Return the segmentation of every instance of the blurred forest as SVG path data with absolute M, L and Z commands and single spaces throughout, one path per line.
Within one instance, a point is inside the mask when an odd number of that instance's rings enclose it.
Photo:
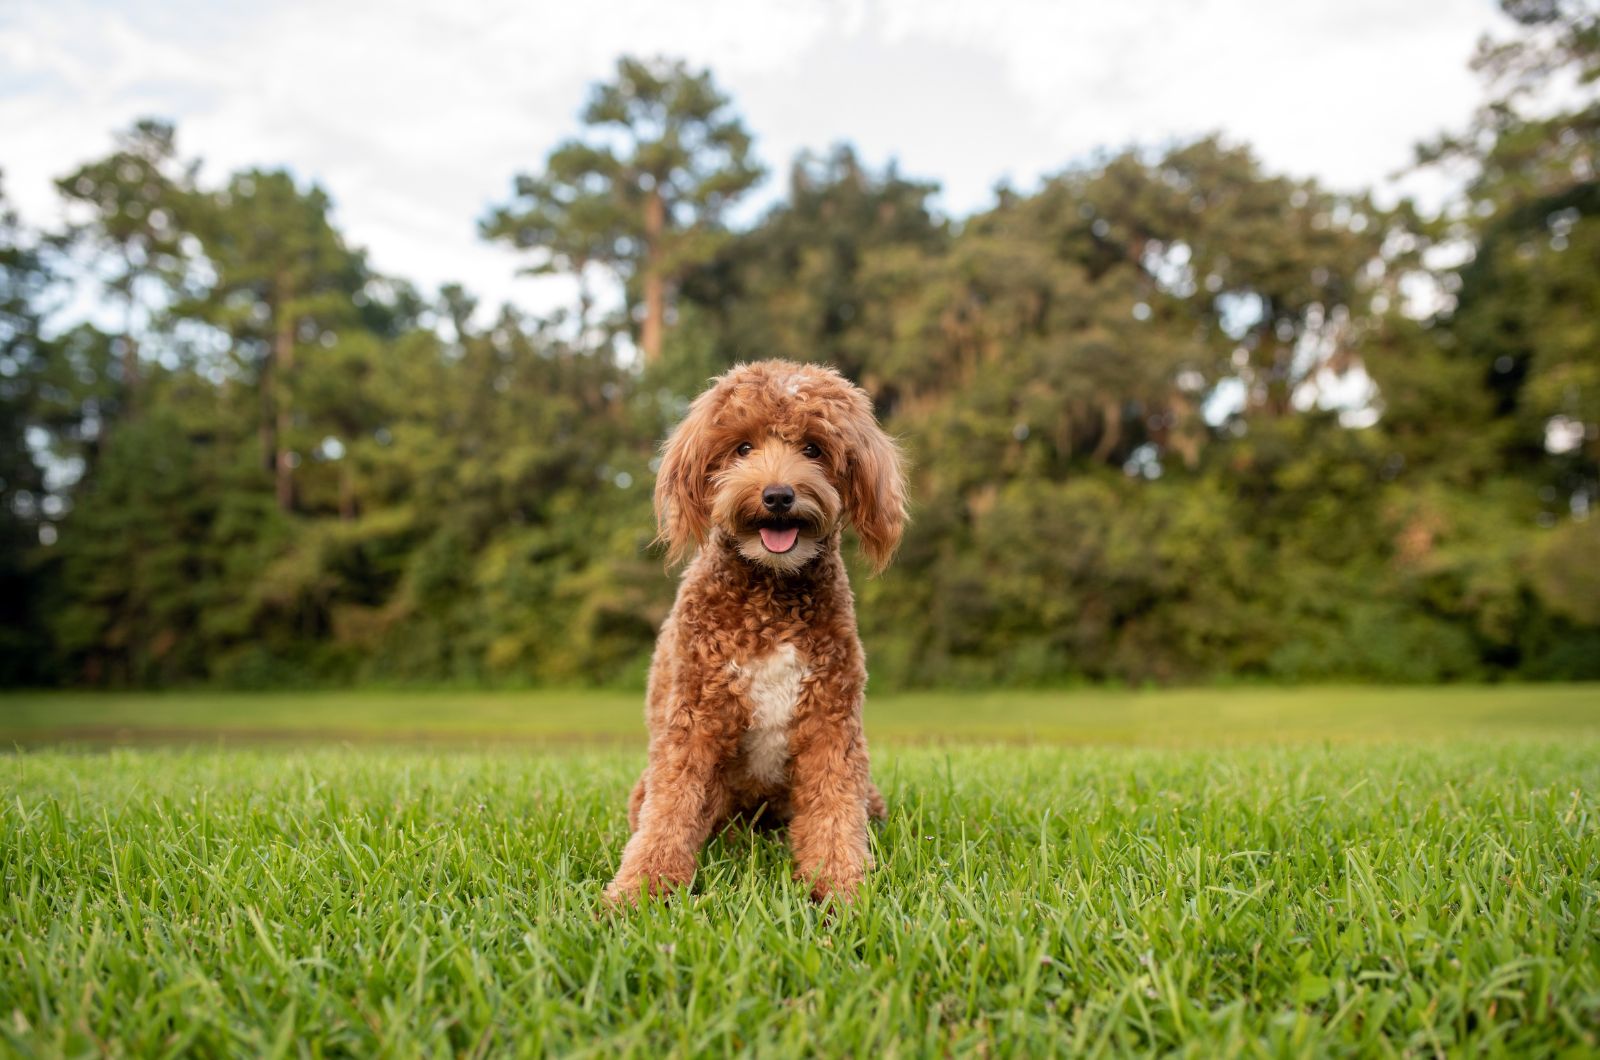
M 1520 32 L 1479 50 L 1486 100 L 1471 124 L 1419 147 L 1418 165 L 1454 175 L 1462 191 L 1438 217 L 1265 172 L 1247 149 L 1215 139 L 1110 152 L 960 220 L 936 214 L 933 184 L 862 166 L 846 146 L 793 160 L 782 199 L 749 226 L 730 226 L 727 209 L 764 177 L 747 129 L 710 74 L 663 60 L 623 59 L 574 125 L 574 138 L 512 179 L 506 199 L 478 220 L 483 236 L 522 250 L 529 270 L 576 277 L 574 305 L 546 317 L 482 312 L 465 289 L 426 294 L 374 270 L 331 223 L 328 196 L 283 171 L 247 171 L 207 184 L 170 124 L 147 120 L 120 135 L 113 153 L 59 179 L 70 225 L 34 231 L 0 208 L 0 683 L 95 686 L 638 682 L 675 585 L 652 543 L 651 489 L 657 444 L 709 376 L 740 360 L 777 356 L 833 363 L 867 388 L 913 458 L 914 523 L 890 572 L 856 582 L 875 686 L 1130 682 L 1600 678 L 1600 328 L 1600 24 L 1589 2 L 1505 0 Z M 92 283 L 95 322 L 66 325 Z M 626 305 L 594 294 L 620 280 Z

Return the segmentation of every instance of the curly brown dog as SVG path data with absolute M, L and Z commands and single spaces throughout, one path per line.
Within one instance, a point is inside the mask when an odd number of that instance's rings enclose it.
M 675 560 L 694 553 L 656 645 L 647 692 L 648 764 L 632 793 L 628 815 L 632 834 L 605 897 L 614 905 L 690 883 L 702 844 L 730 817 L 763 812 L 787 823 L 797 878 L 807 883 L 814 898 L 851 899 L 869 864 L 868 817 L 884 817 L 884 800 L 870 781 L 862 714 L 866 670 L 840 545 L 843 523 L 851 522 L 874 572 L 886 566 L 899 543 L 905 518 L 905 487 L 897 446 L 877 425 L 868 396 L 832 369 L 779 361 L 736 366 L 698 397 L 665 445 L 654 497 L 661 534 Z

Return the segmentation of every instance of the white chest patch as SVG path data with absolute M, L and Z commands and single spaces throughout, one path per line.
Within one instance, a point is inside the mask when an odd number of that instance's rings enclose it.
M 769 654 L 734 670 L 748 681 L 746 693 L 752 708 L 749 727 L 742 738 L 741 747 L 746 771 L 752 779 L 765 784 L 779 784 L 783 779 L 789 756 L 789 727 L 807 669 L 792 644 L 785 644 Z

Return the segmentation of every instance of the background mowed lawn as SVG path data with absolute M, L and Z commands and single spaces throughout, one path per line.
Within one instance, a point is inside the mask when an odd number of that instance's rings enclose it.
M 734 830 L 712 841 L 690 894 L 618 917 L 598 915 L 600 892 L 625 838 L 624 797 L 643 760 L 638 697 L 600 695 L 0 696 L 0 732 L 9 746 L 78 737 L 78 746 L 23 746 L 0 763 L 0 1041 L 17 1053 L 598 1053 L 1046 1054 L 1091 1051 L 1234 1053 L 1595 1052 L 1600 1038 L 1600 689 L 1567 686 L 1472 689 L 1013 694 L 885 698 L 870 704 L 876 771 L 892 813 L 874 839 L 879 866 L 854 906 L 830 913 L 812 906 L 790 876 L 781 837 Z M 105 748 L 119 738 L 156 745 Z

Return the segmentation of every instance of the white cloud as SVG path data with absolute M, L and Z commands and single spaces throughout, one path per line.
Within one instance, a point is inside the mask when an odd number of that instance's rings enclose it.
M 618 53 L 679 55 L 712 68 L 746 116 L 765 161 L 781 175 L 794 151 L 849 138 L 874 163 L 896 156 L 909 174 L 943 181 L 945 206 L 958 214 L 982 207 L 994 182 L 1005 175 L 1024 186 L 1101 146 L 1153 141 L 1217 130 L 1253 143 L 1271 166 L 1353 187 L 1377 183 L 1408 161 L 1412 142 L 1466 118 L 1478 91 L 1465 65 L 1474 41 L 1499 18 L 1484 0 L 1396 4 L 1382 0 L 1209 0 L 1097 5 L 1031 0 L 838 0 L 813 4 L 760 0 L 457 3 L 450 0 L 360 0 L 330 4 L 301 0 L 249 6 L 145 0 L 119 5 L 83 0 L 22 0 L 0 17 L 0 161 L 8 193 L 36 223 L 56 216 L 51 178 L 106 150 L 113 131 L 148 113 L 175 118 L 184 150 L 203 156 L 212 180 L 237 167 L 285 165 L 329 188 L 352 241 L 369 247 L 376 265 L 429 286 L 457 278 L 492 303 L 509 297 L 537 309 L 564 295 L 559 285 L 514 278 L 515 257 L 476 239 L 475 220 L 575 125 L 588 83 L 606 75 Z
M 1321 0 L 1273 3 L 1262 0 L 1174 0 L 1093 6 L 1033 0 L 990 6 L 947 0 L 884 0 L 883 36 L 891 40 L 963 41 L 1003 58 L 1014 91 L 1029 103 L 1060 158 L 1083 155 L 1098 147 L 1164 140 L 1218 129 L 1253 144 L 1272 165 L 1351 188 L 1374 184 L 1409 162 L 1414 141 L 1465 118 L 1479 92 L 1466 63 L 1479 36 L 1503 21 L 1485 0 L 1440 0 L 1402 5 L 1383 0 Z

